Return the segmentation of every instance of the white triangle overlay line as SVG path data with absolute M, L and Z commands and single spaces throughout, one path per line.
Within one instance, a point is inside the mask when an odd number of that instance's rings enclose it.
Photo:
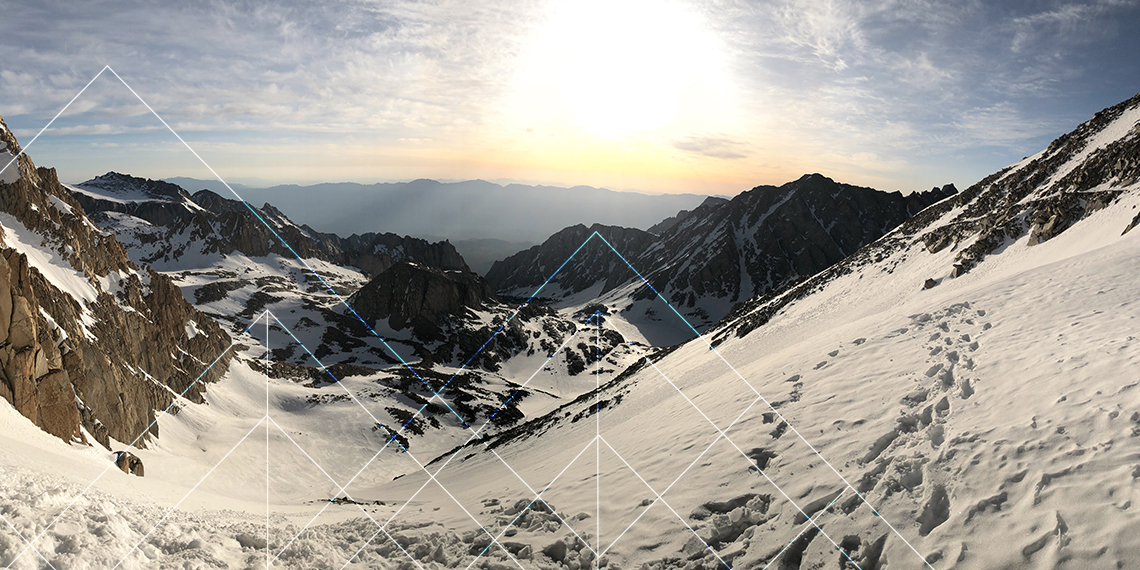
M 738 451 L 751 466 L 756 467 L 760 474 L 798 511 L 806 518 L 810 520 L 811 518 L 781 487 L 772 480 L 765 470 L 760 468 L 736 443 L 731 440 L 723 430 L 719 427 L 669 378 L 658 368 L 656 364 L 642 352 L 643 356 L 658 374 L 668 382 L 722 437 Z M 821 534 L 846 556 L 846 554 L 839 546 L 822 528 L 817 526 Z M 850 488 L 849 483 L 845 487 Z
M 286 326 L 269 311 L 265 312 L 273 317 L 273 318 L 282 329 L 287 331 L 293 339 L 297 342 L 324 371 L 336 380 L 336 384 L 342 388 L 345 392 L 376 424 L 380 424 L 380 422 L 363 403 L 358 398 L 358 397 L 341 382 L 333 376 L 326 366 L 298 339 L 293 334 Z M 430 480 L 435 482 L 460 508 L 474 522 L 489 536 L 493 539 L 493 535 L 484 527 L 481 522 L 472 515 L 454 495 L 439 481 L 436 478 L 407 448 L 402 446 L 394 437 L 389 437 L 389 443 L 395 441 L 396 445 L 404 449 L 406 455 L 423 471 L 429 476 Z M 492 541 L 502 548 L 513 561 L 514 558 L 503 546 L 496 541 Z M 504 465 L 522 481 L 521 477 L 518 476 L 511 467 L 504 462 Z M 443 401 L 441 397 L 437 391 L 433 397 L 434 398 L 438 398 Z M 520 568 L 520 570 L 525 570 L 517 560 L 515 562 Z M 473 431 L 473 436 L 478 434 L 469 426 L 467 427 Z M 345 565 L 346 566 L 353 560 L 350 558 Z M 383 526 L 379 529 L 386 533 Z M 522 484 L 526 485 L 525 480 Z M 366 541 L 365 546 L 369 543 Z M 388 445 L 386 442 L 385 447 Z M 375 538 L 376 534 L 372 537 Z
M 722 438 L 727 436 L 723 434 L 718 434 L 708 446 L 660 493 L 662 497 L 668 493 L 676 483 L 680 481 L 688 471 L 700 461 L 709 450 Z M 657 502 L 654 501 L 633 520 L 601 553 L 603 555 L 611 549 L 652 507 Z M 743 418 L 760 399 L 756 398 L 725 429 L 723 433 L 726 433 L 732 429 L 741 418 Z
M 136 544 L 132 547 L 127 552 L 111 570 L 117 569 L 145 540 L 167 518 L 176 511 L 181 504 L 226 460 L 252 433 L 268 419 L 268 416 L 264 416 L 221 458 L 176 504 L 168 510 Z
M 417 464 L 417 466 L 429 476 L 429 482 L 434 481 L 460 508 L 474 522 L 489 536 L 492 537 L 493 543 L 499 546 L 510 557 L 514 560 L 514 557 L 500 544 L 494 539 L 494 535 L 487 530 L 479 520 L 475 518 L 457 498 L 436 478 L 436 474 L 434 474 L 425 467 L 408 449 L 403 447 L 396 439 L 394 436 L 390 437 L 388 443 L 385 444 L 385 448 L 389 443 L 396 441 L 396 445 L 404 449 L 405 453 L 410 459 Z M 336 380 L 336 384 L 342 388 L 345 392 L 360 408 L 364 410 L 375 423 L 380 424 L 379 420 L 374 416 L 368 408 L 364 406 L 363 402 L 360 401 L 355 394 L 329 372 L 327 367 L 309 350 L 307 346 L 293 335 L 293 333 L 277 318 L 270 311 L 266 311 L 267 314 L 272 317 L 275 322 L 293 338 L 318 365 L 328 374 Z M 523 484 L 525 486 L 533 493 L 536 493 L 524 479 L 512 468 L 498 454 L 491 450 L 494 455 L 503 463 L 505 467 L 513 473 Z M 478 436 L 479 432 L 468 426 L 468 427 L 472 432 L 472 439 Z M 370 541 L 366 541 L 364 545 L 362 545 L 361 550 L 376 537 L 380 533 L 375 533 Z M 577 333 L 576 331 L 575 335 L 569 335 L 569 338 L 562 344 L 563 348 Z M 440 396 L 439 392 L 435 392 L 433 399 L 437 398 L 442 401 L 442 396 Z M 391 522 L 391 518 L 384 526 L 381 526 L 380 530 L 383 531 L 386 525 Z M 416 495 L 411 496 L 413 499 L 425 487 L 421 487 L 420 491 L 417 491 Z M 355 553 L 352 559 L 351 557 L 345 565 L 349 564 L 356 555 Z M 400 432 L 410 424 L 410 419 L 409 422 L 405 424 L 404 428 L 401 428 Z M 521 564 L 515 559 L 515 564 L 519 565 L 520 569 L 522 568 Z M 545 363 L 540 367 L 539 371 L 547 365 Z M 488 424 L 490 421 L 489 419 L 480 429 Z M 555 516 L 559 518 L 560 522 L 562 519 L 556 513 Z M 458 449 L 455 455 L 457 455 L 462 448 Z M 552 356 L 546 361 L 548 362 L 554 356 Z M 531 378 L 537 375 L 537 371 Z M 437 472 L 441 471 L 443 467 L 441 467 Z M 561 522 L 565 525 L 565 520 Z M 523 388 L 520 385 L 519 389 Z M 396 514 L 400 513 L 398 510 Z M 394 513 L 393 518 L 396 516 Z M 356 553 L 359 554 L 360 550 Z M 384 449 L 382 447 L 381 451 Z M 374 455 L 373 459 L 376 457 Z M 445 463 L 444 467 L 447 465 Z M 341 489 L 343 490 L 343 486 Z
M 53 564 L 44 556 L 40 550 L 36 549 L 12 523 L 7 517 L 0 513 L 0 517 L 17 536 L 43 560 L 45 564 L 53 570 L 57 570 Z
M 554 274 L 543 283 L 531 298 L 532 300 L 536 294 L 544 288 L 565 265 L 584 247 L 589 240 L 596 236 L 600 239 L 632 270 L 642 280 L 644 285 L 648 285 L 650 289 L 654 291 L 658 298 L 662 299 L 670 309 L 682 319 L 689 327 L 691 329 L 697 334 L 697 338 L 702 338 L 709 347 L 709 349 L 713 351 L 736 375 L 739 378 L 743 381 L 756 393 L 758 397 L 768 405 L 783 422 L 787 423 L 788 427 L 796 434 L 798 438 L 806 444 L 848 487 L 854 490 L 856 495 L 860 497 L 863 502 L 868 504 L 879 518 L 891 529 L 893 533 L 897 536 L 920 558 L 927 567 L 934 568 L 910 543 L 906 538 L 902 536 L 897 529 L 882 517 L 881 513 L 870 504 L 865 497 L 852 487 L 848 481 L 843 476 L 834 466 L 823 457 L 815 447 L 811 445 L 797 429 L 780 414 L 780 412 L 773 407 L 770 402 L 763 398 L 763 396 L 757 391 L 744 378 L 721 354 L 709 341 L 704 339 L 704 336 L 697 331 L 692 326 L 676 309 L 670 302 L 661 295 L 649 282 L 645 277 L 634 268 L 625 257 L 620 254 L 605 238 L 596 232 L 593 232 L 586 240 L 563 264 Z M 132 87 L 123 80 L 121 76 L 120 76 L 108 65 L 99 71 L 87 84 L 78 94 L 74 97 L 72 99 L 45 127 L 26 145 L 21 149 L 21 153 L 25 152 L 27 147 L 34 143 L 37 138 L 59 117 L 85 90 L 105 71 L 110 71 L 144 106 L 146 106 L 149 111 L 179 140 L 202 164 L 214 174 L 217 179 L 224 185 L 240 200 L 245 203 L 237 193 L 229 185 L 224 179 L 223 180 L 211 166 L 203 160 L 199 154 L 187 143 L 160 115 L 144 101 Z M 350 307 L 348 305 L 342 297 L 333 290 L 333 288 L 326 283 L 324 279 L 302 258 L 283 240 L 281 240 L 279 236 L 268 223 L 267 224 L 247 202 L 246 205 L 262 223 L 264 225 L 276 236 L 278 240 L 296 256 L 299 261 L 329 289 L 342 303 L 352 311 L 355 316 L 363 322 L 363 319 L 360 319 L 359 315 L 356 315 L 355 311 Z M 369 330 L 402 362 L 408 369 L 418 376 L 415 372 L 399 354 L 389 346 L 387 342 L 381 337 L 369 326 Z M 17 559 L 26 551 L 28 547 L 31 547 L 33 543 L 39 540 L 47 530 L 46 527 L 42 533 L 38 536 L 21 551 L 20 555 L 17 556 Z M 527 303 L 523 303 L 507 321 L 508 324 L 521 310 L 530 300 L 528 299 Z M 485 347 L 487 343 L 489 343 L 498 333 L 497 331 L 483 346 Z M 493 450 L 491 450 L 493 454 L 501 460 L 502 462 L 502 458 Z M 505 465 L 514 473 L 513 469 L 503 461 L 504 465 Z M 432 392 L 436 392 L 434 398 L 439 396 L 438 392 L 431 390 Z M 58 521 L 58 517 L 50 523 L 53 524 Z M 415 460 L 415 458 L 409 454 L 417 464 L 419 464 L 418 460 Z M 60 517 L 67 510 L 67 509 L 60 513 Z M 450 409 L 450 406 L 447 406 L 446 402 L 442 403 Z M 77 499 L 84 493 L 79 493 L 81 494 L 75 498 Z M 12 159 L 15 160 L 20 155 L 18 155 Z M 420 465 L 426 473 L 428 471 Z M 477 353 L 482 350 L 482 346 L 479 351 L 475 352 Z M 468 364 L 465 362 L 464 367 Z M 519 475 L 515 472 L 516 477 Z M 527 484 L 523 480 L 524 485 Z M 506 325 L 504 322 L 504 329 Z M 93 480 L 92 485 L 95 484 Z M 91 488 L 89 484 L 88 489 Z M 16 562 L 14 559 L 12 563 Z M 428 385 L 429 389 L 430 390 L 430 385 Z M 455 414 L 454 410 L 451 411 Z M 444 488 L 445 492 L 448 491 Z M 366 413 L 367 411 L 366 407 L 365 409 Z M 12 566 L 9 564 L 9 568 Z M 353 396 L 353 397 L 355 401 L 355 397 Z M 8 163 L 11 164 L 11 161 Z M 367 323 L 364 324 L 367 326 Z M 439 399 L 442 401 L 442 398 Z M 86 492 L 86 489 L 83 491 Z M 450 495 L 450 492 L 447 493 Z M 74 501 L 71 503 L 74 504 Z M 421 380 L 423 382 L 422 377 Z M 600 418 L 598 421 L 600 422 Z M 434 476 L 432 479 L 434 480 Z M 423 383 L 427 384 L 426 382 Z
M 369 520 L 373 522 L 382 532 L 398 546 L 400 550 L 406 554 L 413 563 L 422 568 L 421 564 L 397 542 L 371 514 L 347 492 L 345 488 L 340 486 L 330 474 L 297 442 L 289 435 L 287 431 L 278 424 L 272 417 L 267 415 L 267 419 L 322 473 L 332 484 L 361 510 Z M 273 558 L 268 564 L 277 560 L 280 554 Z M 270 554 L 267 539 L 267 556 Z
M 357 405 L 364 409 L 367 414 L 372 418 L 375 423 L 380 423 L 363 404 L 355 395 L 334 376 L 329 372 L 327 367 L 310 351 L 308 347 L 295 336 L 289 328 L 284 325 L 280 320 L 273 316 L 274 319 L 277 323 L 285 332 L 289 334 L 292 339 L 304 350 L 327 374 L 334 379 L 339 386 L 344 390 Z M 397 430 L 395 434 L 389 438 L 388 442 L 386 442 L 384 447 L 373 456 L 357 474 L 357 476 L 374 460 L 391 442 L 395 441 L 398 447 L 403 448 L 407 455 L 413 459 L 421 468 L 426 473 L 428 473 L 429 477 L 442 487 L 442 485 L 439 481 L 435 479 L 435 475 L 430 472 L 405 448 L 396 440 L 396 436 L 400 434 L 410 425 L 411 421 L 421 413 L 426 407 L 426 405 L 420 408 L 401 428 Z M 568 335 L 567 339 L 556 350 L 531 376 L 528 380 L 521 385 L 515 391 L 515 395 L 526 386 L 538 373 L 542 371 L 553 358 L 558 355 L 563 348 L 570 343 L 570 341 L 577 337 L 577 336 L 581 331 L 577 329 L 573 335 Z M 472 431 L 472 435 L 467 441 L 464 445 L 456 449 L 452 456 L 453 457 L 459 453 L 465 446 L 479 436 L 479 435 L 486 426 L 490 424 L 491 420 L 494 416 L 493 414 L 478 430 L 475 430 L 469 426 L 467 427 Z M 502 461 L 507 468 L 518 477 L 520 481 L 530 489 L 530 486 L 499 456 L 500 461 Z M 435 392 L 432 398 L 428 400 L 437 398 L 446 405 L 446 401 L 443 401 L 442 397 L 439 392 Z M 422 486 L 420 490 L 410 498 L 409 501 L 415 498 L 418 494 L 423 488 Z M 436 475 L 447 465 L 446 464 L 436 471 Z M 482 527 L 482 524 L 477 520 L 474 521 Z M 506 401 L 501 407 L 500 405 L 500 410 L 506 405 Z M 401 511 L 397 511 L 393 516 L 393 519 L 397 514 Z M 450 492 L 446 489 L 443 490 L 450 495 Z M 491 533 L 484 528 L 484 531 L 489 534 Z M 317 518 L 315 516 L 310 522 L 310 523 Z M 555 516 L 562 520 L 556 513 Z M 534 489 L 531 489 L 532 494 Z M 269 313 L 271 316 L 272 314 L 270 311 Z M 463 507 L 461 504 L 460 506 L 462 509 Z M 352 478 L 355 479 L 356 475 Z M 348 483 L 344 486 L 347 487 Z M 323 508 L 327 508 L 327 504 L 326 506 Z M 469 517 L 471 515 L 468 513 Z M 306 524 L 306 529 L 308 526 Z M 365 547 L 368 543 L 367 541 Z M 448 462 L 450 462 L 450 458 Z M 322 511 L 324 510 L 322 507 Z
M 507 531 L 526 511 L 530 506 L 541 499 L 541 494 L 553 487 L 556 481 L 592 446 L 597 444 L 598 438 L 596 437 L 587 444 L 551 481 L 547 486 L 528 503 L 527 507 L 519 511 L 515 516 L 503 529 L 496 538 L 501 538 Z M 568 525 L 565 525 L 577 536 L 584 546 L 597 556 L 597 552 L 592 549 L 587 541 L 578 536 L 576 531 Z M 464 570 L 469 570 L 487 550 L 486 547 L 483 552 L 476 556 L 468 565 Z
M 933 565 L 892 525 L 882 515 L 830 462 L 825 459 L 822 455 L 768 400 L 763 400 L 782 422 L 786 423 L 791 431 L 814 452 L 816 456 L 834 472 L 847 487 L 851 488 L 854 492 L 899 539 L 903 541 L 928 568 L 934 570 Z M 596 235 L 605 242 L 616 255 L 655 292 L 656 296 L 661 299 L 687 324 L 692 328 L 688 322 L 664 296 L 657 292 L 647 280 L 602 236 L 596 232 L 590 236 Z M 706 344 L 730 369 L 734 374 L 748 385 L 759 397 L 764 398 L 716 348 L 713 344 L 697 331 L 693 329 Z
M 706 548 L 727 568 L 731 568 L 720 556 L 713 547 L 706 542 L 664 498 L 625 460 L 617 450 L 604 439 L 604 437 L 599 436 L 598 440 L 606 445 L 622 462 L 656 497 L 655 503 L 659 502 L 669 509 L 684 526 L 705 545 Z

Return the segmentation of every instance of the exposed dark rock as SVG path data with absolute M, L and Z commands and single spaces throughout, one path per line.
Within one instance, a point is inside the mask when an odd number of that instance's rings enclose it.
M 543 548 L 542 552 L 551 559 L 557 562 L 561 562 L 565 559 L 567 552 L 567 547 L 564 541 L 558 540 Z
M 1132 221 L 1125 229 L 1122 234 L 1122 235 L 1126 234 L 1133 229 L 1140 225 L 1140 214 L 1137 215 Z
M 143 463 L 140 458 L 129 452 L 125 451 L 118 451 L 116 454 L 116 466 L 122 471 L 127 474 L 132 474 L 140 477 L 144 477 L 144 468 Z
M 487 280 L 496 291 L 505 294 L 529 293 L 548 279 L 572 253 L 574 257 L 551 281 L 562 295 L 576 294 L 602 282 L 601 293 L 641 279 L 604 243 L 608 242 L 639 271 L 653 271 L 645 275 L 653 287 L 638 288 L 632 300 L 652 299 L 657 290 L 698 327 L 710 325 L 724 316 L 725 303 L 704 304 L 703 300 L 743 301 L 820 272 L 878 238 L 924 208 L 957 192 L 952 186 L 906 196 L 842 184 L 815 173 L 779 187 L 762 185 L 728 200 L 713 198 L 662 227 L 655 227 L 661 234 L 611 226 L 574 226 L 559 232 L 542 244 L 496 263 L 487 274 Z M 578 247 L 596 231 L 605 241 L 593 238 L 578 252 Z
M 929 278 L 925 281 L 923 289 L 930 289 L 938 285 L 938 281 L 932 278 Z
M 377 320 L 386 319 L 391 327 L 399 331 L 411 325 L 421 339 L 430 340 L 433 333 L 443 319 L 449 316 L 462 315 L 466 309 L 477 309 L 498 301 L 494 294 L 483 279 L 473 273 L 458 271 L 446 271 L 411 262 L 399 262 L 375 277 L 350 298 L 349 302 L 359 315 L 373 326 Z

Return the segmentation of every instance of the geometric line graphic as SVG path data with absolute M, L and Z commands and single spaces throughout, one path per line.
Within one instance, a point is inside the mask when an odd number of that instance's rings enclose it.
M 29 548 L 35 550 L 33 545 L 39 542 L 43 537 L 76 503 L 79 499 L 86 495 L 101 478 L 116 465 L 114 461 L 109 461 L 102 471 L 85 487 L 30 541 L 20 535 L 21 539 L 25 541 L 26 545 L 9 563 L 5 568 L 9 569 L 26 553 Z M 126 448 L 132 448 L 166 415 L 182 400 L 190 389 L 199 383 L 206 374 L 232 349 L 238 344 L 236 340 L 232 340 L 230 344 L 208 365 L 202 371 L 182 392 L 176 394 L 171 403 L 164 409 L 159 412 L 146 428 L 128 444 Z M 237 335 L 239 339 L 252 328 L 254 323 L 251 323 L 247 328 Z
M 760 466 L 729 438 L 728 433 L 740 418 L 758 402 L 764 402 L 781 422 L 793 433 L 796 437 L 811 450 L 845 485 L 840 492 L 831 502 L 832 504 L 850 489 L 864 504 L 867 504 L 878 520 L 882 520 L 887 527 L 920 558 L 925 566 L 933 568 L 905 537 L 879 513 L 879 511 L 867 501 L 867 498 L 848 482 L 847 479 L 829 462 L 822 455 L 790 422 L 788 422 L 775 406 L 765 398 L 752 384 L 727 360 L 707 338 L 694 328 L 690 322 L 674 306 L 668 299 L 666 299 L 632 264 L 598 232 L 594 232 L 539 286 L 537 290 L 515 310 L 514 313 L 502 323 L 501 327 L 465 362 L 458 369 L 439 390 L 435 390 L 418 372 L 348 304 L 344 298 L 284 240 L 280 237 L 272 225 L 266 222 L 254 208 L 245 202 L 221 176 L 152 108 L 110 66 L 105 66 L 49 121 L 48 124 L 36 134 L 20 151 L 22 154 L 31 146 L 47 128 L 49 128 L 67 109 L 72 103 L 74 103 L 96 79 L 98 79 L 105 71 L 110 71 L 234 196 L 245 205 L 254 216 L 276 237 L 277 241 L 290 251 L 311 275 L 324 285 L 350 313 L 365 326 L 392 353 L 407 370 L 409 370 L 434 395 L 422 406 L 396 431 L 391 434 L 384 446 L 365 463 L 358 472 L 343 485 L 334 480 L 305 450 L 292 439 L 286 431 L 276 424 L 276 421 L 269 416 L 269 335 L 270 319 L 277 321 L 277 325 L 286 331 L 336 383 L 341 386 L 352 400 L 372 418 L 373 421 L 377 420 L 368 409 L 348 387 L 335 378 L 330 370 L 292 334 L 290 331 L 267 310 L 255 322 L 259 321 L 260 318 L 266 318 L 266 414 L 253 428 L 264 424 L 267 430 L 266 434 L 267 465 L 266 498 L 266 568 L 280 557 L 285 551 L 320 515 L 329 506 L 327 504 L 282 548 L 271 559 L 268 544 L 269 544 L 269 478 L 268 451 L 269 451 L 269 426 L 272 424 L 280 431 L 328 477 L 329 479 L 347 498 L 351 499 L 346 491 L 391 442 L 402 448 L 408 457 L 428 476 L 428 479 L 412 497 L 416 497 L 429 483 L 434 482 L 453 500 L 467 516 L 471 518 L 491 539 L 491 544 L 498 545 L 519 568 L 525 570 L 522 565 L 511 553 L 498 542 L 498 538 L 489 531 L 463 505 L 453 494 L 436 478 L 465 447 L 477 442 L 485 446 L 486 450 L 499 460 L 532 494 L 534 497 L 530 504 L 533 504 L 540 500 L 545 489 L 537 491 L 530 485 L 490 446 L 489 438 L 480 435 L 494 416 L 490 418 L 476 430 L 473 426 L 468 425 L 467 421 L 448 404 L 441 394 L 448 386 L 498 335 L 505 330 L 515 317 L 518 316 L 520 313 L 529 303 L 532 302 L 545 287 L 566 267 L 591 240 L 598 238 L 616 257 L 642 281 L 639 286 L 648 286 L 657 299 L 660 299 L 695 335 L 695 338 L 701 339 L 712 353 L 713 352 L 741 382 L 748 386 L 757 397 L 748 404 L 748 407 L 735 419 L 724 430 L 715 424 L 681 389 L 660 370 L 650 356 L 634 346 L 634 348 L 640 352 L 642 357 L 650 365 L 710 424 L 717 433 L 717 436 L 702 453 L 671 483 L 659 492 L 656 490 L 602 437 L 600 394 L 602 388 L 600 381 L 600 358 L 596 359 L 599 368 L 596 371 L 595 406 L 596 437 L 579 453 L 579 457 L 592 445 L 595 447 L 595 459 L 600 475 L 597 477 L 598 516 L 596 518 L 597 532 L 594 536 L 596 541 L 594 546 L 563 520 L 562 522 L 565 527 L 571 530 L 593 555 L 595 567 L 599 567 L 601 558 L 630 528 L 637 523 L 649 508 L 644 511 L 620 534 L 608 546 L 602 548 L 600 491 L 601 477 L 600 476 L 601 463 L 600 464 L 601 448 L 604 445 L 611 451 L 645 484 L 656 497 L 648 507 L 651 507 L 660 502 L 675 514 L 694 535 L 700 536 L 690 527 L 683 517 L 674 510 L 664 499 L 664 496 L 693 466 L 695 466 L 714 444 L 715 445 L 721 438 L 733 446 L 772 485 L 784 496 L 787 501 L 807 519 L 804 528 L 793 538 L 794 543 L 808 528 L 816 528 L 822 534 L 846 556 L 848 554 L 826 534 L 817 522 L 823 512 L 826 512 L 827 508 L 810 517 L 759 467 Z M 445 408 L 460 421 L 460 424 L 472 433 L 463 445 L 459 446 L 434 473 L 416 458 L 397 440 L 398 436 L 409 427 L 434 399 Z M 17 534 L 27 545 L 8 566 L 10 569 L 17 559 L 29 549 L 35 551 L 42 559 L 43 555 L 34 546 L 53 524 L 54 525 L 73 504 L 91 488 L 102 474 L 93 481 L 62 511 L 45 527 L 38 536 L 29 541 L 18 531 Z M 371 517 L 367 510 L 358 505 L 368 518 L 377 525 L 378 529 L 357 551 L 345 564 L 346 567 L 371 542 L 382 533 L 399 546 L 399 543 L 387 533 L 386 528 L 404 507 L 402 506 L 383 525 Z M 186 497 L 176 503 L 159 521 L 155 527 L 150 529 L 148 536 L 160 523 L 182 504 Z M 602 328 L 602 313 L 591 315 L 591 319 L 586 320 L 594 320 L 599 336 Z M 235 345 L 231 343 L 231 346 L 214 360 L 208 369 L 218 362 L 229 349 Z M 776 559 L 769 561 L 769 565 L 775 562 L 788 547 L 787 546 L 777 554 Z M 235 448 L 242 443 L 254 431 L 252 429 L 234 447 Z M 173 407 L 174 403 L 155 418 L 154 422 Z M 416 559 L 404 551 L 415 565 L 420 566 Z M 145 431 L 130 444 L 132 446 L 147 432 Z M 190 386 L 195 385 L 205 373 L 205 370 Z M 562 348 L 562 346 L 551 355 L 550 359 L 557 355 Z M 217 468 L 221 461 L 211 469 L 207 476 Z M 516 389 L 515 395 L 524 387 L 526 383 Z M 15 530 L 10 521 L 6 517 L 5 522 Z M 705 546 L 714 552 L 716 552 L 706 541 Z M 608 325 L 617 329 L 612 321 L 607 321 Z M 254 322 L 242 334 L 248 333 Z M 108 465 L 103 472 L 104 474 L 113 464 Z M 526 381 L 529 383 L 535 377 L 533 375 Z M 574 337 L 567 338 L 563 346 Z M 18 154 L 11 159 L 14 161 L 18 159 Z M 141 539 L 132 550 L 142 543 Z M 500 407 L 501 410 L 509 400 Z M 848 560 L 854 564 L 848 555 Z M 570 465 L 563 469 L 563 473 Z M 223 462 L 229 453 L 222 459 Z M 580 331 L 575 331 L 576 336 Z M 561 472 L 555 480 L 561 476 Z M 724 564 L 727 569 L 728 564 Z

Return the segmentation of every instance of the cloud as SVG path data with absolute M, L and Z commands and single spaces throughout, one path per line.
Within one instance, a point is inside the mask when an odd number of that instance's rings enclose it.
M 194 132 L 283 147 L 309 134 L 322 136 L 322 152 L 335 153 L 335 139 L 371 147 L 432 147 L 456 155 L 487 147 L 486 141 L 517 135 L 503 132 L 511 83 L 549 4 L 573 0 L 413 0 L 313 2 L 309 0 L 188 3 L 42 0 L 7 4 L 0 25 L 0 112 L 17 130 L 38 131 L 103 65 L 110 64 L 179 131 Z M 1044 137 L 1060 134 L 1090 114 L 1136 91 L 1138 39 L 1120 28 L 1139 17 L 1136 0 L 1056 0 L 1046 4 L 989 0 L 688 0 L 722 44 L 732 83 L 733 117 L 716 124 L 692 122 L 649 133 L 647 149 L 671 146 L 684 153 L 723 160 L 720 167 L 742 171 L 736 178 L 769 175 L 754 159 L 812 169 L 810 162 L 823 159 L 892 175 L 899 186 L 930 187 L 922 166 L 936 156 L 960 156 L 963 149 L 987 147 L 995 159 L 955 163 L 959 180 L 986 175 L 996 161 L 1020 158 Z M 151 132 L 157 124 L 114 78 L 103 77 L 44 136 L 92 137 Z M 529 125 L 528 141 L 565 142 L 541 125 Z M 564 147 L 589 147 L 590 141 L 574 140 Z M 518 173 L 505 171 L 486 174 L 509 179 Z
M 0 22 L 0 49 L 19 56 L 4 59 L 0 69 L 6 88 L 0 96 L 0 109 L 34 100 L 32 114 L 48 119 L 103 65 L 110 64 L 160 112 L 174 119 L 214 120 L 220 129 L 228 123 L 291 121 L 344 130 L 389 129 L 423 137 L 423 129 L 456 124 L 457 115 L 477 124 L 500 81 L 504 57 L 514 49 L 510 27 L 526 14 L 513 14 L 492 3 L 396 2 L 379 5 L 365 2 L 342 2 L 335 6 L 301 1 L 210 4 L 155 3 L 125 8 L 97 2 L 78 5 L 50 0 L 39 6 L 18 6 Z M 96 104 L 86 95 L 69 113 L 82 114 Z M 122 109 L 123 116 L 138 114 L 138 109 Z
M 1022 53 L 1046 43 L 1055 45 L 1056 42 L 1071 43 L 1083 43 L 1114 36 L 1117 29 L 1106 16 L 1117 10 L 1135 7 L 1137 2 L 1131 0 L 1099 0 L 1091 2 L 1066 3 L 1050 10 L 1038 12 L 1015 18 L 1009 23 L 1014 32 L 1010 46 L 1011 52 Z
M 1001 102 L 985 107 L 963 111 L 953 125 L 956 140 L 952 143 L 961 149 L 980 146 L 1001 146 L 1022 149 L 1025 142 L 1038 139 L 1051 134 L 1059 134 L 1064 127 L 1063 119 L 1053 118 L 1037 119 L 1025 116 L 1016 106 L 1008 102 Z
M 743 159 L 748 156 L 742 153 L 744 145 L 740 142 L 721 137 L 700 137 L 690 136 L 672 143 L 675 148 L 688 152 L 712 158 L 731 160 Z

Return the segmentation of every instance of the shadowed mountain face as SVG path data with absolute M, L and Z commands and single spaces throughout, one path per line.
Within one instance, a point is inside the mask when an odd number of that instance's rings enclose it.
M 957 192 L 952 185 L 906 196 L 842 184 L 815 173 L 781 186 L 759 186 L 730 200 L 709 200 L 691 212 L 685 212 L 654 228 L 663 229 L 660 235 L 633 229 L 595 225 L 566 228 L 542 244 L 496 263 L 487 274 L 487 281 L 501 294 L 520 296 L 532 294 L 594 231 L 612 246 L 660 292 L 698 327 L 708 326 L 725 315 L 733 303 L 759 296 L 820 272 L 878 238 L 923 209 Z M 641 280 L 601 239 L 593 238 L 552 281 L 539 297 L 562 299 L 596 286 L 600 295 L 632 285 L 617 305 L 654 298 L 653 290 L 636 286 Z
M 444 271 L 436 268 L 409 262 L 402 262 L 381 273 L 365 285 L 350 298 L 349 302 L 361 317 L 374 326 L 377 320 L 386 319 L 393 329 L 400 330 L 410 326 L 415 330 L 418 338 L 427 340 L 435 337 L 435 329 L 446 316 L 462 315 L 465 309 L 480 309 L 498 301 L 483 279 L 472 273 L 456 271 Z

